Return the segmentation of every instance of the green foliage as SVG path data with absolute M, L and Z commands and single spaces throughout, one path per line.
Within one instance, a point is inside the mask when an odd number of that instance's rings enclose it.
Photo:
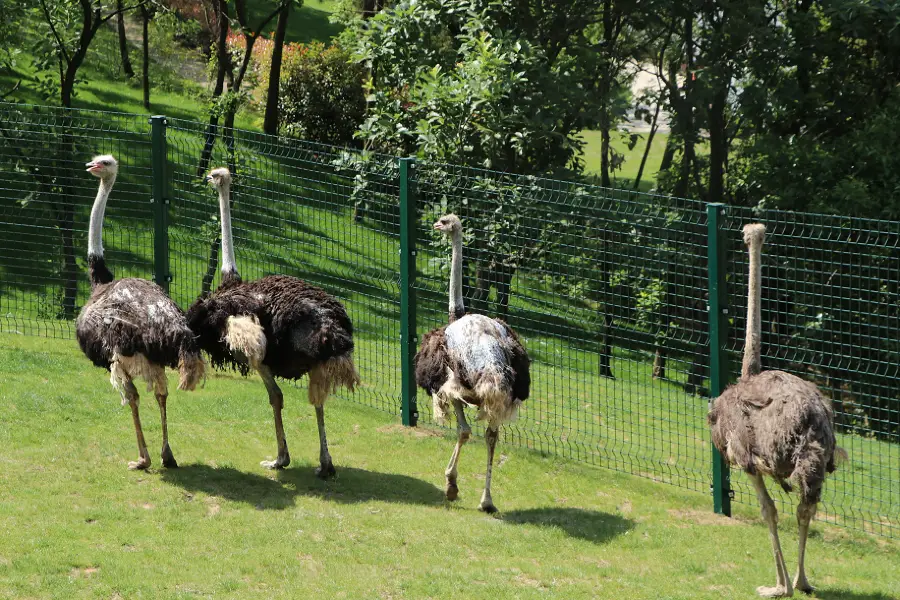
M 308 140 L 335 145 L 351 145 L 354 140 L 354 134 L 363 121 L 366 107 L 363 85 L 366 71 L 359 65 L 350 63 L 348 53 L 337 45 L 326 46 L 321 43 L 287 45 L 284 50 L 282 76 L 279 97 L 279 108 L 282 130 L 287 134 Z
M 372 68 L 369 115 L 358 134 L 370 148 L 460 164 L 522 173 L 579 172 L 581 141 L 576 135 L 591 113 L 583 111 L 590 100 L 573 75 L 575 58 L 567 55 L 550 59 L 543 48 L 501 25 L 512 9 L 501 3 L 488 3 L 478 0 L 404 2 L 364 23 L 358 22 L 347 29 L 342 38 L 353 54 L 355 60 Z

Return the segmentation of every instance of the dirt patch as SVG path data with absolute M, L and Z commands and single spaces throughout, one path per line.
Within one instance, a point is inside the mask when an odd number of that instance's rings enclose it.
M 520 574 L 515 577 L 514 581 L 519 585 L 532 588 L 539 589 L 546 589 L 546 587 L 539 581 L 523 574 Z
M 418 427 L 409 427 L 399 424 L 393 424 L 380 427 L 375 431 L 380 433 L 389 434 L 400 434 L 420 438 L 435 437 L 439 438 L 444 436 L 442 433 L 437 431 Z
M 682 510 L 668 509 L 668 514 L 676 519 L 698 525 L 721 525 L 728 526 L 743 525 L 748 523 L 740 518 L 730 518 L 710 511 L 690 510 Z
M 88 577 L 92 576 L 99 571 L 99 567 L 90 566 L 92 567 L 76 567 L 71 570 L 69 574 L 71 578 Z
M 628 500 L 627 500 L 618 508 L 621 513 L 626 515 L 631 513 L 633 508 L 632 503 Z

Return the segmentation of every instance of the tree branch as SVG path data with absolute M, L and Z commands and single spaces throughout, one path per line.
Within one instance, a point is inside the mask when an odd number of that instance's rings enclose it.
M 48 24 L 57 42 L 58 47 L 66 62 L 69 63 L 70 59 L 63 42 L 57 32 L 51 16 L 44 0 L 40 0 L 41 6 Z
M 122 8 L 121 10 L 117 10 L 104 17 L 97 22 L 97 27 L 105 23 L 120 13 L 124 13 L 135 9 L 140 8 L 146 4 L 146 0 L 142 0 L 142 1 L 130 6 Z

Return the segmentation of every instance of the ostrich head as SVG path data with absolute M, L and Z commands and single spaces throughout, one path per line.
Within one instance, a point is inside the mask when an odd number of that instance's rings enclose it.
M 101 155 L 93 158 L 91 162 L 86 163 L 87 171 L 93 175 L 101 179 L 107 179 L 117 174 L 118 166 L 117 162 L 112 155 Z
M 446 235 L 450 235 L 461 231 L 462 227 L 460 219 L 454 214 L 449 214 L 442 217 L 434 223 L 434 229 L 441 231 Z
M 206 181 L 219 189 L 229 187 L 231 182 L 231 175 L 229 171 L 226 167 L 221 167 L 212 170 L 206 177 Z

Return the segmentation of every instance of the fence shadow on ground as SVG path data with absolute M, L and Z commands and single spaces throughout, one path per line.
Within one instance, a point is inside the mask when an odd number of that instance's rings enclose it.
M 229 467 L 214 467 L 203 464 L 190 464 L 179 468 L 160 471 L 162 480 L 190 492 L 198 492 L 252 505 L 261 510 L 281 510 L 292 507 L 297 496 L 314 496 L 330 501 L 346 504 L 374 501 L 427 505 L 440 505 L 443 501 L 443 491 L 427 482 L 408 476 L 338 466 L 338 475 L 333 481 L 323 482 L 315 476 L 313 468 L 306 466 L 288 469 L 277 473 L 277 480 L 260 474 L 242 471 Z
M 502 520 L 507 523 L 536 525 L 542 527 L 560 528 L 569 536 L 600 544 L 605 543 L 632 530 L 636 524 L 633 520 L 617 515 L 590 510 L 575 508 L 548 507 L 511 511 L 502 513 Z

